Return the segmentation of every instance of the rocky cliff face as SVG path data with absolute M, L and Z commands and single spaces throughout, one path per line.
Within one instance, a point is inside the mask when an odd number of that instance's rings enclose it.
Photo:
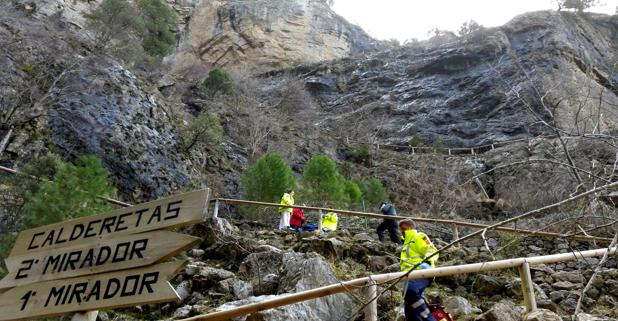
M 140 79 L 112 58 L 91 53 L 70 33 L 71 27 L 60 17 L 45 19 L 34 19 L 27 12 L 6 10 L 0 25 L 0 65 L 0 93 L 2 97 L 0 104 L 0 130 L 2 137 L 10 127 L 15 129 L 2 158 L 2 164 L 17 168 L 35 157 L 47 154 L 51 151 L 60 153 L 64 158 L 73 159 L 82 155 L 95 155 L 101 158 L 108 169 L 123 198 L 129 200 L 158 198 L 187 185 L 189 179 L 187 166 L 191 163 L 184 159 L 180 150 L 178 133 L 171 119 L 170 107 L 148 83 Z
M 448 43 L 433 43 L 429 41 L 379 53 L 364 59 L 349 59 L 298 69 L 298 73 L 303 75 L 307 84 L 322 101 L 328 113 L 323 123 L 338 135 L 365 140 L 369 138 L 384 142 L 405 144 L 416 134 L 427 144 L 441 142 L 447 146 L 469 146 L 554 132 L 542 122 L 550 123 L 570 134 L 597 133 L 613 130 L 618 122 L 616 107 L 618 103 L 618 18 L 602 15 L 577 16 L 571 13 L 538 12 L 519 16 L 503 27 L 481 31 Z
M 218 66 L 238 68 L 243 65 L 251 72 L 265 71 L 287 67 L 304 62 L 316 62 L 340 58 L 372 50 L 379 46 L 360 28 L 349 23 L 332 11 L 324 0 L 251 0 L 214 0 L 210 1 L 196 1 L 179 54 L 175 59 L 176 69 L 182 69 L 197 61 Z

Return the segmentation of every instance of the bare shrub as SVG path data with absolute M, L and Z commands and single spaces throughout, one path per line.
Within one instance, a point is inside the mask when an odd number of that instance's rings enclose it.
M 263 78 L 247 77 L 241 70 L 231 71 L 236 90 L 234 95 L 226 97 L 226 105 L 235 112 L 236 117 L 229 120 L 234 123 L 233 136 L 246 148 L 251 159 L 258 159 L 265 151 L 277 151 L 287 158 L 293 155 L 292 151 L 298 145 L 288 139 L 293 130 L 303 135 L 314 135 L 317 131 L 313 123 L 317 109 L 317 105 L 311 95 L 304 87 L 303 81 L 298 78 L 287 75 L 279 78 Z
M 410 162 L 413 162 L 413 169 L 408 166 L 408 169 L 399 171 L 392 179 L 393 184 L 389 187 L 392 195 L 398 195 L 394 200 L 401 209 L 415 213 L 424 213 L 434 216 L 447 216 L 456 214 L 464 216 L 477 216 L 482 211 L 477 202 L 481 195 L 479 189 L 469 185 L 462 185 L 472 172 L 472 168 L 468 167 L 462 163 L 451 163 L 442 155 L 434 155 L 429 154 L 412 156 Z M 463 213 L 463 209 L 469 210 L 475 208 L 476 213 Z

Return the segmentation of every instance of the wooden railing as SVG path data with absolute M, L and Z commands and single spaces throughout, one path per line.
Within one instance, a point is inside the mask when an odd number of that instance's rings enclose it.
M 324 212 L 333 212 L 344 215 L 381 219 L 392 219 L 396 220 L 411 219 L 415 220 L 416 222 L 431 223 L 449 226 L 452 230 L 453 238 L 455 239 L 459 238 L 459 232 L 458 227 L 465 227 L 477 229 L 483 229 L 489 227 L 489 225 L 474 223 L 440 219 L 434 219 L 421 217 L 399 216 L 391 216 L 380 214 L 319 207 L 305 206 L 293 206 L 302 209 L 318 211 L 320 214 Z M 563 234 L 551 232 L 547 232 L 505 227 L 499 226 L 494 229 L 510 233 L 553 238 L 562 238 L 572 240 L 591 242 L 599 242 L 607 244 L 611 241 L 609 238 L 598 237 L 594 236 L 573 234 Z M 218 215 L 219 207 L 221 203 L 241 205 L 250 205 L 266 207 L 281 207 L 281 204 L 244 200 L 221 198 L 217 198 L 210 201 L 215 203 L 215 207 L 213 213 L 214 218 Z M 133 206 L 131 204 L 106 197 L 98 197 L 114 205 L 126 207 Z M 25 175 L 35 179 L 40 179 L 17 171 L 6 167 L 0 166 L 0 170 L 15 175 Z M 321 230 L 321 219 L 318 219 L 319 230 Z
M 403 272 L 373 275 L 368 277 L 355 279 L 297 293 L 281 295 L 275 298 L 223 311 L 219 311 L 180 320 L 181 321 L 212 321 L 227 320 L 237 317 L 265 310 L 297 303 L 339 293 L 353 291 L 361 287 L 365 289 L 365 298 L 367 305 L 365 309 L 365 321 L 372 321 L 377 320 L 377 297 L 376 284 L 403 279 L 417 279 L 493 271 L 514 268 L 518 268 L 522 283 L 522 293 L 527 313 L 536 310 L 536 304 L 529 266 L 537 264 L 547 264 L 607 255 L 614 255 L 618 252 L 616 247 L 609 248 L 533 257 L 520 258 L 444 267 L 413 271 L 407 274 Z
M 449 226 L 452 230 L 453 235 L 453 239 L 459 239 L 459 234 L 458 227 L 464 227 L 476 229 L 483 229 L 489 227 L 489 225 L 474 223 L 451 220 L 426 218 L 424 217 L 394 216 L 372 213 L 308 206 L 294 206 L 294 207 L 306 210 L 318 211 L 318 213 L 333 212 L 343 215 L 381 219 L 392 219 L 396 220 L 411 219 L 417 222 L 437 224 Z M 543 237 L 560 238 L 572 240 L 591 242 L 598 242 L 607 244 L 612 240 L 608 238 L 584 235 L 561 234 L 559 233 L 538 231 L 498 226 L 495 230 L 518 234 Z M 280 204 L 254 201 L 243 200 L 222 198 L 217 198 L 210 201 L 216 203 L 212 215 L 218 217 L 219 208 L 221 203 L 240 205 L 249 205 L 265 207 L 282 207 Z M 321 224 L 321 220 L 318 218 L 318 224 Z M 321 230 L 321 225 L 318 229 Z
M 528 138 L 508 140 L 487 144 L 468 147 L 453 147 L 431 146 L 420 146 L 402 145 L 383 143 L 376 143 L 378 142 L 370 143 L 361 141 L 346 139 L 345 140 L 347 144 L 353 143 L 356 144 L 370 145 L 376 149 L 387 149 L 399 151 L 406 150 L 413 154 L 414 154 L 418 151 L 426 151 L 450 155 L 459 155 L 463 154 L 468 155 L 475 155 L 480 154 L 498 147 L 516 143 L 529 141 L 533 138 Z M 557 136 L 541 136 L 536 138 L 554 138 Z

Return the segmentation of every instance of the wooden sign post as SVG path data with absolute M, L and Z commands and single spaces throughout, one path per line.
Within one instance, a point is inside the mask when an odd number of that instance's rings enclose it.
M 16 256 L 39 250 L 49 250 L 78 244 L 82 244 L 98 237 L 116 237 L 120 235 L 134 234 L 143 232 L 176 227 L 202 222 L 208 199 L 208 190 L 201 190 L 196 192 L 192 192 L 116 210 L 108 213 L 84 217 L 68 221 L 40 227 L 24 231 L 19 234 L 10 256 Z
M 123 236 L 111 239 L 102 239 L 97 242 L 81 245 L 75 245 L 50 251 L 39 251 L 17 256 L 9 257 L 5 262 L 10 273 L 0 281 L 0 288 L 11 287 L 49 280 L 66 278 L 132 268 L 149 265 L 188 249 L 200 242 L 199 238 L 167 231 L 155 231 L 146 233 Z
M 178 300 L 178 295 L 168 282 L 178 270 L 184 266 L 184 261 L 161 262 L 199 243 L 199 238 L 162 230 L 202 222 L 208 205 L 209 188 L 116 210 L 108 213 L 80 218 L 23 231 L 18 236 L 10 256 L 6 260 L 9 273 L 0 283 L 0 321 L 12 321 L 54 316 L 72 312 L 80 312 Z M 95 312 L 85 312 L 75 317 L 79 320 L 87 320 L 97 316 Z
M 148 303 L 157 303 L 178 300 L 179 297 L 168 281 L 174 274 L 184 266 L 184 260 L 154 265 L 148 267 L 74 278 L 35 283 L 14 288 L 4 293 L 0 298 L 0 319 L 4 321 L 27 320 L 35 318 L 55 316 L 71 312 L 133 306 Z

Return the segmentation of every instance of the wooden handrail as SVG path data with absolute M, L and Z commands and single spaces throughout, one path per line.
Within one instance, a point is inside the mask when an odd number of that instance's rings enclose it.
M 227 320 L 240 316 L 278 307 L 339 293 L 352 291 L 365 286 L 371 280 L 382 283 L 399 279 L 405 276 L 406 272 L 393 273 L 373 275 L 369 277 L 355 279 L 297 293 L 282 295 L 276 298 L 242 306 L 237 308 L 201 315 L 179 320 L 180 321 L 212 321 Z M 525 262 L 531 265 L 538 264 L 545 264 L 582 259 L 590 257 L 602 256 L 606 254 L 615 255 L 618 248 L 603 249 L 530 257 L 494 261 L 461 265 L 442 267 L 430 269 L 413 271 L 407 274 L 407 279 L 416 279 L 492 271 L 522 266 Z
M 489 225 L 449 220 L 418 217 L 402 216 L 391 216 L 380 214 L 327 208 L 307 206 L 293 206 L 303 209 L 327 212 L 331 211 L 339 214 L 372 218 L 379 219 L 392 219 L 397 220 L 412 219 L 417 222 L 430 223 L 453 226 L 454 225 L 471 228 L 482 229 L 489 227 Z M 517 234 L 546 237 L 561 238 L 580 241 L 592 242 L 596 241 L 607 244 L 610 243 L 611 239 L 599 237 L 583 235 L 567 235 L 558 233 L 537 231 L 503 227 L 496 227 L 495 229 L 501 231 Z M 244 205 L 254 205 L 268 207 L 282 207 L 280 204 L 245 200 L 222 198 L 216 198 L 209 202 L 214 202 L 218 201 L 223 203 Z M 98 196 L 98 198 L 119 206 L 128 207 L 132 206 L 132 204 L 105 197 Z M 0 166 L 0 170 L 17 175 L 22 175 L 30 177 L 34 179 L 41 180 L 40 178 L 34 177 L 6 167 Z
M 380 214 L 345 210 L 308 206 L 295 206 L 292 207 L 308 210 L 312 210 L 326 212 L 335 212 L 344 215 L 365 217 L 379 219 L 392 219 L 396 220 L 411 219 L 417 222 L 440 224 L 450 226 L 455 225 L 472 228 L 481 229 L 489 227 L 489 225 L 441 219 L 434 219 L 421 217 L 401 216 L 392 216 Z M 546 232 L 520 229 L 498 226 L 495 230 L 518 234 L 549 237 L 591 242 L 596 241 L 607 244 L 611 242 L 611 238 L 606 238 L 582 235 L 568 235 L 551 232 Z M 242 205 L 254 205 L 268 207 L 287 207 L 276 203 L 271 203 L 255 201 L 221 198 L 211 200 L 211 202 L 218 201 L 222 203 Z
M 508 140 L 500 141 L 488 144 L 472 146 L 470 147 L 444 147 L 422 146 L 417 147 L 409 145 L 386 144 L 380 143 L 373 143 L 361 141 L 353 140 L 346 138 L 346 142 L 351 143 L 349 142 L 360 144 L 369 145 L 373 146 L 376 145 L 383 148 L 385 147 L 388 149 L 406 149 L 414 151 L 415 150 L 432 150 L 437 151 L 446 152 L 451 155 L 450 151 L 464 151 L 468 152 L 472 155 L 477 154 L 481 151 L 485 149 L 492 149 L 498 146 L 508 145 L 512 143 L 528 141 L 534 138 L 554 138 L 558 135 L 550 135 L 548 136 L 538 136 L 530 138 L 525 138 Z M 567 136 L 570 137 L 587 137 L 585 136 Z

